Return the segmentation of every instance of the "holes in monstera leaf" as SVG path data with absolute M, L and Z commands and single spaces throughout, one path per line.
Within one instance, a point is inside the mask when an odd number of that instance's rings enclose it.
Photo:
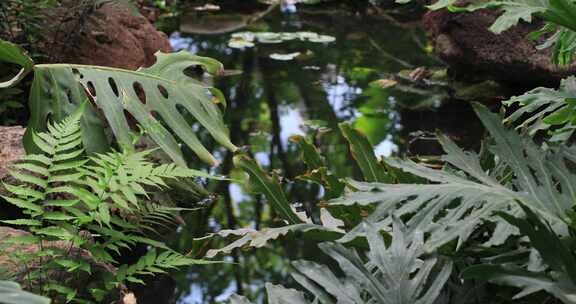
M 147 101 L 145 92 L 141 84 L 142 83 L 136 82 L 133 83 L 133 88 L 139 100 L 142 104 L 146 104 L 146 100 Z
M 73 67 L 72 72 L 77 79 L 83 79 L 84 77 L 84 76 L 78 69 L 74 68 Z
M 194 126 L 197 122 L 197 121 L 194 116 L 190 113 L 186 107 L 180 104 L 176 104 L 176 109 L 181 116 L 188 122 L 190 126 Z M 198 131 L 196 128 L 194 131 Z
M 110 77 L 109 76 L 108 81 L 109 85 L 113 92 L 116 97 L 119 97 L 119 93 L 117 85 L 114 79 Z
M 124 109 L 123 112 L 127 122 L 131 130 L 138 130 L 138 122 L 137 120 L 128 110 Z
M 88 92 L 92 97 L 96 97 L 96 90 L 94 85 L 92 81 L 88 81 L 90 82 L 87 82 L 86 89 L 87 87 Z
M 167 99 L 169 98 L 169 94 L 167 90 L 164 86 L 160 85 L 158 85 L 158 89 L 160 93 L 163 97 Z
M 72 97 L 72 93 L 71 89 L 66 89 L 66 97 L 69 104 L 74 104 L 74 98 Z
M 188 67 L 182 72 L 187 76 L 193 78 L 197 80 L 201 80 L 205 73 L 206 72 L 204 68 L 200 65 L 193 65 Z

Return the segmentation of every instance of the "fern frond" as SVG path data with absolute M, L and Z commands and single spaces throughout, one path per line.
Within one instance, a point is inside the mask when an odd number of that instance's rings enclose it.
M 124 265 L 118 269 L 117 276 L 118 281 L 121 282 L 125 280 L 134 283 L 144 284 L 144 282 L 136 276 L 153 275 L 166 272 L 171 269 L 177 269 L 178 267 L 187 266 L 198 264 L 209 264 L 213 262 L 202 260 L 192 259 L 173 251 L 165 251 L 157 255 L 156 249 L 152 249 L 145 255 L 139 259 L 137 263 L 130 266 Z

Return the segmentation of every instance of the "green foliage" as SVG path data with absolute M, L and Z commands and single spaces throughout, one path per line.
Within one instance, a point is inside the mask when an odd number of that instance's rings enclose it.
M 300 157 L 307 167 L 307 172 L 297 177 L 297 179 L 317 184 L 323 187 L 325 192 L 324 199 L 328 199 L 338 197 L 343 193 L 345 184 L 341 182 L 336 175 L 329 171 L 325 158 L 321 156 L 317 148 L 306 137 L 300 136 L 293 136 L 289 139 L 298 145 L 300 152 Z
M 250 179 L 256 190 L 266 195 L 267 198 L 273 209 L 277 211 L 281 218 L 291 224 L 297 224 L 302 222 L 291 208 L 291 205 L 285 195 L 276 177 L 268 177 L 255 161 L 245 156 L 239 155 L 234 158 L 235 165 L 246 172 L 250 175 Z
M 354 129 L 350 125 L 342 123 L 344 124 L 340 124 L 340 128 L 344 136 L 349 142 L 352 155 L 358 164 L 363 174 L 365 181 L 370 182 L 389 182 L 391 179 L 383 164 L 379 162 L 374 154 L 372 145 L 370 143 L 367 138 Z
M 271 240 L 275 240 L 290 233 L 301 233 L 305 238 L 317 241 L 330 241 L 340 238 L 344 231 L 342 227 L 348 225 L 357 225 L 360 221 L 359 215 L 344 212 L 338 208 L 330 208 L 330 211 L 319 203 L 320 223 L 314 223 L 313 219 L 304 212 L 298 212 L 288 198 L 276 174 L 271 177 L 258 165 L 256 161 L 244 155 L 237 155 L 234 159 L 235 165 L 250 176 L 249 182 L 253 191 L 263 194 L 272 208 L 287 225 L 282 227 L 264 228 L 258 231 L 250 228 L 244 228 L 232 230 L 222 230 L 215 234 L 205 237 L 209 239 L 218 236 L 226 238 L 233 236 L 237 239 L 223 248 L 209 250 L 206 257 L 213 257 L 222 253 L 228 253 L 237 248 L 261 248 Z M 327 189 L 326 198 L 328 199 L 340 196 L 343 192 L 345 185 L 339 178 L 329 171 L 324 159 L 306 137 L 295 136 L 290 139 L 300 147 L 301 158 L 308 168 L 307 172 L 297 177 L 297 179 L 318 184 Z M 340 127 L 350 146 L 350 150 L 367 181 L 392 181 L 394 175 L 385 168 L 384 164 L 377 159 L 366 137 L 358 131 L 352 128 L 347 124 L 341 124 Z
M 386 246 L 382 237 L 374 227 L 367 227 L 370 250 L 365 253 L 366 262 L 357 251 L 348 249 L 340 244 L 330 243 L 320 244 L 320 249 L 335 260 L 344 274 L 344 278 L 339 278 L 329 267 L 308 261 L 297 261 L 293 263 L 295 270 L 292 274 L 293 278 L 312 295 L 315 303 L 329 304 L 334 303 L 371 303 L 394 304 L 434 304 L 452 271 L 452 263 L 443 263 L 433 256 L 422 258 L 424 251 L 423 235 L 420 231 L 410 236 L 400 221 L 396 219 L 392 233 L 392 243 Z M 301 293 L 278 286 L 267 284 L 268 303 L 309 303 Z M 242 299 L 236 299 L 230 303 L 241 303 Z
M 158 255 L 156 249 L 148 250 L 148 253 L 140 258 L 136 264 L 130 265 L 122 265 L 118 270 L 116 274 L 116 284 L 126 281 L 139 284 L 144 284 L 146 283 L 137 277 L 148 275 L 155 275 L 165 273 L 171 269 L 177 269 L 178 267 L 187 266 L 194 264 L 206 264 L 212 262 L 191 259 L 172 251 L 165 251 L 159 254 Z M 106 283 L 110 284 L 115 281 L 112 279 Z
M 19 284 L 13 282 L 7 281 L 0 281 L 0 303 L 5 304 L 50 304 L 50 299 L 39 296 L 22 290 Z
M 321 244 L 321 249 L 336 260 L 342 270 L 343 278 L 320 264 L 304 261 L 294 262 L 293 278 L 314 296 L 315 303 L 461 303 L 462 295 L 437 298 L 440 293 L 465 292 L 465 285 L 455 287 L 458 291 L 442 288 L 451 274 L 451 263 L 438 269 L 436 256 L 445 252 L 466 269 L 464 278 L 523 288 L 513 299 L 545 291 L 567 303 L 573 303 L 574 243 L 566 230 L 571 222 L 576 175 L 570 167 L 575 159 L 573 149 L 542 147 L 503 126 L 498 115 L 490 113 L 484 106 L 475 105 L 475 110 L 494 141 L 479 154 L 462 150 L 446 136 L 437 135 L 446 153 L 442 158 L 445 165 L 442 170 L 432 169 L 423 164 L 395 159 L 378 160 L 361 134 L 345 134 L 365 180 L 375 179 L 372 168 L 380 168 L 383 178 L 380 182 L 345 180 L 347 191 L 326 203 L 321 203 L 321 210 L 328 210 L 339 223 L 334 226 L 313 223 L 312 219 L 295 212 L 306 223 L 275 228 L 226 230 L 219 233 L 221 237 L 237 236 L 236 240 L 223 248 L 209 251 L 210 257 L 239 248 L 263 247 L 268 242 L 288 233 L 296 233 L 308 240 L 325 241 L 329 236 L 337 242 Z M 306 295 L 298 291 L 267 284 L 269 303 L 309 303 Z M 324 160 L 305 137 L 295 137 L 291 140 L 299 144 L 303 161 L 311 172 L 325 167 Z M 347 214 L 358 213 L 359 209 L 348 209 L 359 205 L 370 212 L 363 222 L 347 220 Z M 359 266 L 362 255 L 344 247 L 343 243 L 363 251 L 370 248 L 366 254 L 371 260 L 365 271 Z M 378 276 L 379 265 L 387 265 L 392 274 L 384 278 L 399 278 L 393 284 Z M 420 281 L 417 269 L 429 269 L 423 272 L 436 274 L 436 283 Z M 381 231 L 391 232 L 391 246 L 377 246 Z M 325 176 L 316 171 L 316 179 L 307 178 L 322 185 L 331 185 Z M 459 254 L 466 260 L 477 258 L 489 264 L 473 265 L 458 259 Z M 249 303 L 246 299 L 234 296 L 231 303 Z M 414 280 L 429 289 L 429 294 L 409 280 Z M 517 243 L 518 236 L 528 236 L 529 242 Z M 484 299 L 490 301 L 496 298 L 488 292 Z M 425 257 L 423 262 L 412 260 L 419 257 Z M 525 215 L 529 223 L 517 218 Z M 346 132 L 358 132 L 348 128 Z M 550 225 L 539 223 L 546 220 Z
M 576 108 L 575 104 L 576 92 L 576 77 L 568 77 L 562 81 L 560 87 L 556 90 L 548 88 L 537 88 L 520 96 L 513 97 L 504 103 L 508 107 L 519 105 L 520 109 L 517 110 L 506 119 L 506 122 L 517 123 L 521 122 L 518 126 L 519 129 L 524 129 L 530 136 L 534 136 L 538 131 L 547 131 L 552 136 L 550 141 L 560 142 L 568 140 L 573 134 L 576 127 Z
M 155 225 L 173 221 L 171 215 L 181 209 L 166 207 L 150 202 L 148 189 L 161 189 L 166 187 L 166 180 L 204 175 L 200 172 L 171 164 L 157 165 L 147 160 L 146 156 L 152 151 L 97 154 L 88 158 L 84 156 L 80 123 L 85 105 L 81 105 L 77 111 L 60 122 L 48 125 L 49 133 L 32 133 L 32 138 L 42 153 L 28 155 L 11 170 L 11 176 L 22 184 L 17 185 L 5 184 L 5 189 L 13 195 L 2 198 L 20 208 L 27 217 L 3 222 L 7 224 L 27 227 L 33 235 L 25 240 L 21 238 L 13 240 L 17 244 L 37 244 L 41 250 L 16 256 L 29 266 L 30 271 L 24 274 L 33 287 L 41 286 L 44 293 L 53 295 L 58 293 L 68 301 L 85 297 L 88 290 L 96 301 L 100 301 L 106 293 L 121 286 L 126 282 L 143 283 L 139 276 L 160 273 L 180 266 L 203 263 L 172 251 L 162 243 L 146 237 L 146 231 L 154 230 Z M 113 256 L 123 248 L 130 249 L 139 243 L 153 247 L 137 264 L 131 266 L 121 265 L 115 275 L 107 270 L 105 282 L 96 282 L 88 289 L 76 290 L 73 279 L 75 275 L 96 273 L 95 265 L 116 265 L 118 261 Z M 63 282 L 52 276 L 55 271 L 65 271 L 71 274 L 67 281 Z M 89 252 L 90 260 L 78 258 L 74 251 Z M 163 249 L 162 253 L 156 254 L 156 249 Z
M 158 146 L 180 166 L 186 165 L 179 145 L 173 133 L 202 159 L 210 164 L 217 164 L 216 160 L 198 139 L 185 117 L 190 115 L 213 136 L 213 138 L 225 147 L 234 151 L 236 147 L 228 140 L 228 131 L 224 125 L 219 105 L 226 105 L 220 92 L 189 76 L 190 68 L 199 67 L 211 74 L 218 74 L 222 69 L 222 65 L 213 59 L 201 57 L 183 51 L 178 53 L 168 54 L 156 53 L 157 61 L 153 66 L 133 71 L 104 67 L 62 64 L 46 64 L 33 66 L 35 76 L 30 93 L 30 106 L 31 115 L 28 131 L 25 138 L 25 146 L 28 151 L 38 152 L 31 137 L 33 131 L 46 131 L 49 117 L 59 122 L 76 110 L 78 106 L 89 100 L 102 112 L 120 147 L 129 151 L 134 150 L 129 120 L 126 116 L 127 112 L 139 123 Z M 104 127 L 96 114 L 96 109 L 89 106 L 82 122 L 84 129 L 84 144 L 89 152 L 105 152 L 109 144 L 104 132 Z M 5 60 L 22 65 L 22 70 L 18 76 L 5 84 L 13 85 L 30 71 L 30 59 L 19 49 L 9 42 L 3 42 L 0 46 L 0 59 Z
M 573 206 L 574 192 L 570 185 L 574 183 L 576 176 L 566 165 L 566 161 L 571 155 L 563 150 L 544 150 L 529 140 L 521 137 L 511 130 L 506 130 L 501 124 L 497 115 L 491 113 L 482 106 L 476 106 L 476 111 L 496 143 L 490 149 L 498 162 L 492 169 L 483 167 L 479 156 L 473 152 L 464 152 L 445 136 L 438 136 L 447 154 L 442 158 L 449 166 L 441 172 L 410 161 L 386 160 L 389 165 L 434 182 L 434 184 L 391 184 L 350 182 L 357 191 L 331 201 L 331 205 L 368 205 L 376 203 L 377 207 L 366 220 L 375 224 L 380 230 L 391 225 L 390 212 L 398 217 L 410 217 L 407 224 L 409 230 L 420 230 L 430 235 L 426 242 L 427 250 L 432 251 L 457 238 L 459 248 L 479 226 L 487 222 L 492 222 L 497 225 L 486 245 L 501 245 L 512 235 L 517 233 L 516 229 L 493 214 L 497 211 L 505 211 L 513 215 L 522 214 L 515 202 L 520 201 L 554 223 L 568 221 L 567 210 Z M 363 235 L 364 231 L 363 227 L 357 227 L 341 240 L 346 241 Z
M 225 238 L 232 236 L 240 237 L 233 242 L 220 249 L 212 249 L 207 252 L 206 257 L 212 258 L 220 254 L 229 254 L 235 249 L 240 248 L 244 249 L 253 248 L 260 248 L 264 246 L 269 242 L 277 239 L 290 233 L 298 233 L 308 239 L 321 240 L 325 241 L 338 239 L 343 236 L 341 230 L 330 226 L 326 224 L 320 225 L 309 223 L 302 223 L 273 228 L 263 228 L 260 230 L 256 230 L 248 228 L 231 230 L 222 230 L 217 233 L 218 236 Z M 206 237 L 210 238 L 215 237 L 211 235 Z
M 463 274 L 464 278 L 485 280 L 504 285 L 514 286 L 523 289 L 513 299 L 522 298 L 539 291 L 544 290 L 566 303 L 576 303 L 576 256 L 572 248 L 576 240 L 571 236 L 561 240 L 551 226 L 543 222 L 541 217 L 525 206 L 522 206 L 526 218 L 517 218 L 505 213 L 499 213 L 503 218 L 511 224 L 517 227 L 522 235 L 528 237 L 532 246 L 536 250 L 544 265 L 541 271 L 530 270 L 538 267 L 531 265 L 523 265 L 518 263 L 510 262 L 501 265 L 493 264 L 476 265 L 468 268 Z
M 9 42 L 0 39 L 0 57 L 3 61 L 21 66 L 20 72 L 10 80 L 4 82 L 0 82 L 0 89 L 5 88 L 11 87 L 15 85 L 23 79 L 33 68 L 34 64 L 31 58 L 26 55 L 24 50 L 19 46 Z

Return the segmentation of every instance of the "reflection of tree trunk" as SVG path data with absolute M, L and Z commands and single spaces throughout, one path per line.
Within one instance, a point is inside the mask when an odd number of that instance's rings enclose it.
M 236 98 L 232 100 L 230 97 L 230 91 L 234 86 L 230 82 L 229 77 L 220 82 L 218 87 L 222 88 L 224 94 L 229 103 L 229 108 L 227 112 L 229 116 L 228 123 L 230 131 L 230 140 L 238 146 L 245 145 L 244 139 L 248 138 L 241 128 L 241 124 L 242 120 L 245 116 L 244 110 L 247 108 L 246 102 L 249 101 L 250 95 L 250 84 L 253 78 L 253 73 L 255 61 L 254 53 L 251 51 L 244 52 L 243 61 L 243 73 L 236 87 L 237 91 Z M 225 160 L 222 166 L 222 174 L 227 176 L 231 172 L 232 166 L 232 153 L 228 151 L 225 151 Z M 202 226 L 206 227 L 215 204 L 211 204 L 208 208 L 205 209 L 203 220 L 206 223 Z M 219 188 L 221 184 L 229 185 L 229 182 L 221 182 L 218 186 Z M 235 59 L 231 62 L 238 62 L 240 59 Z M 229 163 L 225 161 L 229 159 Z
M 329 128 L 334 131 L 329 134 L 322 136 L 323 142 L 321 146 L 323 154 L 326 158 L 331 167 L 337 175 L 344 176 L 350 176 L 350 163 L 347 157 L 340 157 L 343 155 L 348 155 L 348 151 L 347 144 L 343 137 L 338 134 L 339 127 L 338 126 L 339 120 L 330 102 L 329 97 L 323 88 L 315 85 L 315 79 L 311 77 L 309 73 L 298 73 L 292 72 L 289 77 L 293 80 L 298 88 L 304 104 L 306 108 L 307 119 L 314 120 L 321 120 L 327 122 Z
M 272 125 L 272 140 L 270 144 L 270 157 L 271 167 L 276 167 L 272 164 L 274 164 L 274 156 L 277 156 L 281 163 L 281 166 L 283 169 L 285 177 L 290 178 L 294 178 L 295 176 L 287 158 L 286 153 L 282 144 L 280 135 L 281 133 L 280 118 L 278 112 L 278 101 L 275 92 L 274 88 L 270 85 L 268 77 L 264 77 L 264 88 L 268 105 L 270 112 L 271 121 Z
M 234 124 L 231 131 L 235 135 L 232 137 L 232 142 L 238 144 L 243 140 L 244 140 L 250 137 L 241 130 L 241 123 L 244 118 L 245 120 L 245 110 L 249 107 L 246 102 L 250 101 L 253 94 L 251 90 L 251 85 L 254 80 L 254 71 L 256 64 L 256 55 L 253 50 L 246 52 L 243 64 L 243 75 L 237 87 L 237 92 L 236 97 L 232 106 L 234 110 L 233 117 Z M 255 213 L 255 229 L 259 230 L 261 220 L 263 205 L 261 195 L 255 195 L 254 207 Z M 259 106 L 259 103 L 258 103 L 252 106 Z
M 275 80 L 270 77 L 273 73 L 269 70 L 267 62 L 261 63 L 262 69 L 263 86 L 266 99 L 269 108 L 272 126 L 272 140 L 270 146 L 270 160 L 271 168 L 274 168 L 274 156 L 276 155 L 280 162 L 286 178 L 294 178 L 295 176 L 282 145 L 280 134 L 281 133 L 280 118 L 278 112 L 279 103 L 276 95 L 275 81 Z
M 237 228 L 237 221 L 234 214 L 234 209 L 232 205 L 232 199 L 230 194 L 228 182 L 223 182 L 220 190 L 219 188 L 219 193 L 222 193 L 226 211 L 228 229 L 232 229 L 232 230 Z M 237 248 L 232 251 L 233 265 L 233 269 L 235 278 L 236 288 L 236 293 L 240 295 L 244 294 L 242 275 L 240 260 Z M 228 153 L 226 160 L 228 164 L 228 172 L 230 171 L 232 160 L 232 154 Z
M 327 122 L 330 128 L 337 128 L 338 120 L 336 113 L 330 104 L 329 98 L 323 88 L 316 86 L 315 83 L 318 80 L 307 75 L 307 71 L 303 73 L 299 71 L 298 73 L 290 73 L 290 78 L 293 79 L 298 89 L 303 102 L 307 110 L 306 113 L 308 119 L 315 120 L 322 120 Z
M 244 134 L 241 126 L 247 107 L 246 102 L 250 100 L 250 84 L 253 78 L 254 56 L 252 52 L 246 52 L 244 57 L 243 70 L 243 74 L 237 86 L 237 92 L 236 96 L 233 100 L 229 98 L 229 90 L 223 91 L 230 103 L 229 117 L 230 135 L 231 141 L 240 146 L 246 145 L 243 141 L 249 137 Z M 222 196 L 226 212 L 227 224 L 228 229 L 237 229 L 237 220 L 234 214 L 233 202 L 230 193 L 228 181 L 221 181 L 218 185 L 214 192 L 221 194 Z M 240 261 L 240 257 L 237 250 L 233 250 L 232 255 L 234 264 L 233 265 L 236 287 L 236 293 L 242 295 L 244 291 L 241 267 Z M 222 174 L 229 175 L 233 167 L 233 152 L 226 151 L 225 158 L 222 165 Z M 212 204 L 205 212 L 203 217 L 205 222 L 206 227 L 215 204 Z M 229 80 L 225 79 L 222 83 L 221 87 L 229 89 L 233 87 Z

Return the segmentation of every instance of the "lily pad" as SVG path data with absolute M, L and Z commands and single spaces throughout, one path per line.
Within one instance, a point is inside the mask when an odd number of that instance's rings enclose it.
M 313 32 L 307 32 L 304 31 L 300 32 L 239 32 L 232 34 L 229 43 L 229 47 L 234 48 L 239 48 L 254 47 L 255 43 L 272 44 L 277 44 L 282 42 L 295 40 L 306 41 L 314 43 L 327 43 L 334 42 L 337 38 L 327 35 L 323 35 Z
M 318 35 L 315 37 L 309 38 L 310 43 L 311 42 L 320 43 L 330 43 L 335 41 L 336 39 L 335 37 L 327 35 Z
M 232 39 L 240 39 L 248 41 L 252 41 L 251 42 L 255 40 L 255 34 L 251 32 L 239 32 L 231 35 Z
M 284 54 L 274 53 L 270 55 L 270 58 L 275 60 L 284 61 L 288 61 L 292 60 L 297 57 L 302 53 L 299 52 L 293 52 L 295 53 Z
M 242 49 L 247 48 L 251 48 L 255 46 L 256 45 L 252 42 L 247 40 L 241 39 L 232 39 L 228 44 L 229 47 L 232 48 Z

